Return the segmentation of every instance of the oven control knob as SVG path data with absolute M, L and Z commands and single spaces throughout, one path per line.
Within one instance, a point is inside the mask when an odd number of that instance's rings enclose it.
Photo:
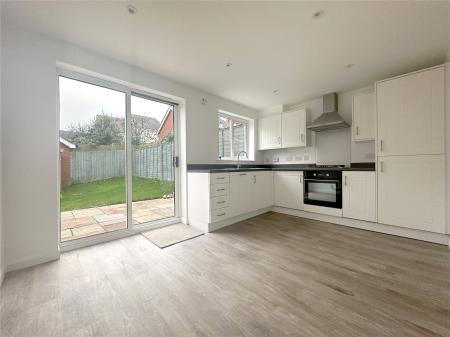
M 327 172 L 326 176 L 328 177 L 329 175 Z
M 318 174 L 314 173 L 313 176 L 316 176 Z

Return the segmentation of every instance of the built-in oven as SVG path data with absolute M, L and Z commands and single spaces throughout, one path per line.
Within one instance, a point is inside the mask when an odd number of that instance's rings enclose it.
M 328 207 L 342 209 L 342 172 L 337 170 L 312 170 L 310 171 L 304 171 L 304 204 Z

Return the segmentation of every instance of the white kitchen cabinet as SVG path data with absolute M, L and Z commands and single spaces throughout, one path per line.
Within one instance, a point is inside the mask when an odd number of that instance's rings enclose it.
M 282 148 L 299 147 L 304 147 L 308 146 L 310 135 L 310 131 L 306 129 L 307 119 L 307 113 L 305 107 L 300 109 L 293 110 L 291 111 L 283 112 L 281 116 L 282 118 L 282 140 L 281 144 Z
M 438 67 L 379 82 L 376 85 L 377 135 L 377 156 L 429 154 L 444 154 L 444 131 L 445 125 L 444 121 L 445 107 L 444 90 L 445 86 L 444 67 Z
M 274 202 L 275 206 L 283 207 L 300 210 L 303 210 L 303 172 L 295 171 L 274 171 Z
M 444 155 L 418 155 L 414 156 L 402 156 L 378 157 L 378 222 L 385 224 L 445 234 L 445 182 Z
M 266 117 L 264 117 L 258 120 L 259 130 L 259 150 L 275 149 L 280 148 L 305 147 L 310 145 L 311 139 L 311 132 L 306 127 L 308 121 L 308 114 L 306 108 L 301 108 Z
M 234 172 L 230 174 L 230 211 L 233 217 L 234 216 L 248 212 L 249 212 L 249 209 L 253 208 L 252 204 L 253 190 L 253 179 L 250 172 Z
M 261 209 L 273 206 L 273 192 L 274 188 L 273 175 L 273 171 L 260 171 L 256 172 L 252 172 L 253 179 L 254 183 L 253 200 L 254 202 L 253 206 L 253 210 Z
M 258 146 L 259 150 L 276 149 L 281 147 L 281 128 L 282 130 L 281 121 L 281 115 L 277 114 L 272 116 L 260 118 L 258 122 L 259 145 Z
M 229 204 L 230 182 L 230 173 L 212 173 L 190 172 L 188 174 L 188 216 L 190 224 L 206 232 L 209 230 L 209 224 L 225 220 L 231 216 Z
M 343 182 L 343 187 L 342 191 L 343 195 L 343 217 L 351 218 L 360 220 L 376 222 L 376 172 L 350 171 L 344 171 L 342 176 Z
M 374 100 L 375 100 L 373 92 L 371 92 L 358 94 L 353 96 L 352 101 L 352 140 L 356 142 L 359 141 L 369 141 L 375 139 L 375 117 Z
M 255 211 L 261 209 L 269 207 L 273 205 L 273 171 L 246 171 L 244 172 L 234 172 L 230 174 L 230 213 L 235 216 Z

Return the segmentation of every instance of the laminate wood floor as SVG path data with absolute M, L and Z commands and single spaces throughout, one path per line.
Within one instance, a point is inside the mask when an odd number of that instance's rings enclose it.
M 8 274 L 1 289 L 1 336 L 65 336 L 121 336 L 183 336 L 234 336 L 371 337 L 425 337 L 450 336 L 450 254 L 448 247 L 274 213 L 268 213 L 212 233 L 160 250 L 140 235 L 63 254 L 60 260 Z

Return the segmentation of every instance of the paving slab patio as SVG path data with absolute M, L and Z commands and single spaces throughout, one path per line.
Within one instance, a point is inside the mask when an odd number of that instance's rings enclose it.
M 126 220 L 127 212 L 125 203 L 103 206 L 63 212 L 61 212 L 61 241 L 67 241 L 80 238 L 126 228 L 127 227 Z M 162 198 L 143 201 L 133 202 L 132 210 L 133 218 L 133 224 L 139 224 L 166 218 L 174 216 L 174 198 Z

